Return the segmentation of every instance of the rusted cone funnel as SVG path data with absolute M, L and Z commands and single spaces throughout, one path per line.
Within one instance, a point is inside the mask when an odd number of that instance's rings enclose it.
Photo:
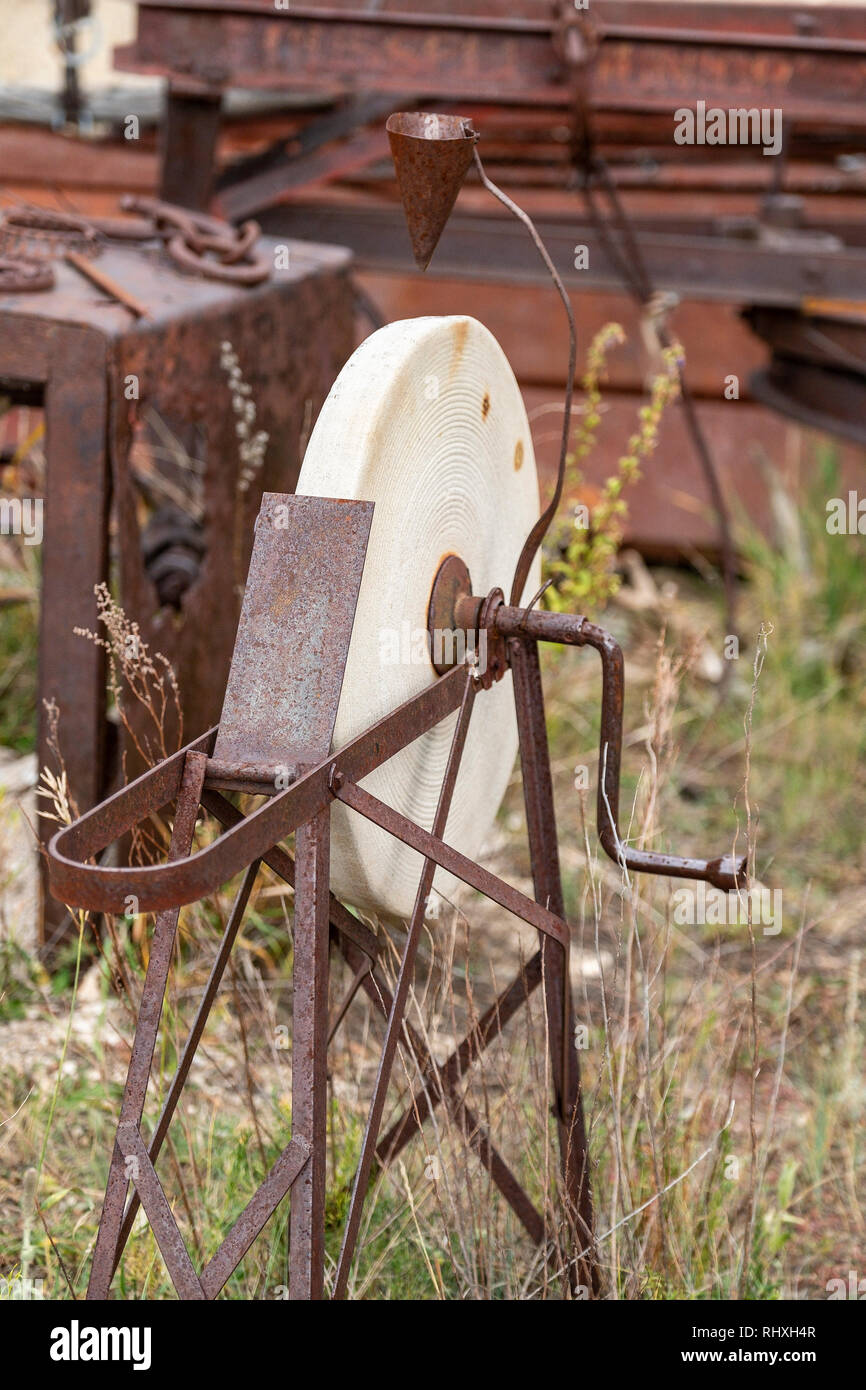
M 469 166 L 472 162 L 474 145 L 478 137 L 469 120 L 459 116 L 414 112 L 401 112 L 390 115 L 386 125 L 400 193 L 416 262 L 421 271 L 426 269 L 450 214 Z

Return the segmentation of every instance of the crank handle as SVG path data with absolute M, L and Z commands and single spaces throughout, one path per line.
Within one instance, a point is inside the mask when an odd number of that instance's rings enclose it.
M 621 648 L 608 632 L 580 616 L 525 609 L 501 605 L 495 610 L 494 625 L 502 636 L 551 641 L 573 646 L 591 646 L 599 652 L 602 664 L 602 709 L 599 756 L 600 762 L 597 807 L 598 836 L 607 855 L 626 870 L 706 881 L 722 891 L 733 891 L 745 883 L 747 856 L 735 857 L 730 854 L 713 859 L 689 858 L 635 849 L 624 845 L 619 834 L 618 820 L 624 689 L 624 662 Z

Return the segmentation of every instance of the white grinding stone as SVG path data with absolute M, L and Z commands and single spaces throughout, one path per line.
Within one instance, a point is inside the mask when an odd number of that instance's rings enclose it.
M 437 679 L 430 659 L 418 660 L 419 634 L 425 633 L 432 584 L 442 560 L 452 552 L 467 564 L 476 596 L 501 586 L 507 598 L 519 551 L 539 512 L 537 476 L 529 426 L 519 388 L 504 353 L 490 332 L 472 317 L 423 317 L 392 323 L 370 336 L 346 363 L 320 413 L 303 462 L 297 493 L 374 501 L 375 510 L 335 730 L 334 751 Z M 464 854 L 476 856 L 500 805 L 517 753 L 517 734 L 510 671 L 500 683 L 477 696 L 444 839 Z M 346 807 L 335 804 L 332 812 L 331 889 L 341 900 L 367 911 L 404 919 L 412 912 L 423 857 Z M 455 713 L 376 770 L 362 786 L 427 830 L 431 828 L 456 719 Z M 446 898 L 453 896 L 454 878 L 439 868 L 433 887 Z M 527 601 L 539 586 L 540 565 L 536 559 L 523 596 Z

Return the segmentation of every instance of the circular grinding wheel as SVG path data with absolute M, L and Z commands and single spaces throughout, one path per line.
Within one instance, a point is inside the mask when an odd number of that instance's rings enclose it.
M 538 484 L 528 420 L 516 380 L 498 342 L 476 319 L 456 315 L 394 322 L 370 336 L 345 365 L 321 411 L 306 452 L 297 487 L 298 494 L 374 501 L 375 509 L 334 736 L 335 751 L 437 679 L 425 642 L 432 585 L 443 559 L 454 553 L 468 565 L 474 595 L 484 596 L 496 585 L 508 591 L 521 546 L 539 514 Z M 444 839 L 467 856 L 475 857 L 491 826 L 513 768 L 518 743 L 510 672 L 476 699 Z M 411 915 L 423 863 L 422 856 L 348 808 L 335 804 L 332 815 L 331 888 L 338 897 L 362 910 L 400 919 Z M 457 714 L 453 714 L 364 779 L 364 788 L 427 830 L 431 829 Z M 433 881 L 436 892 L 450 899 L 456 882 L 441 868 Z M 524 597 L 527 601 L 540 585 L 537 558 Z

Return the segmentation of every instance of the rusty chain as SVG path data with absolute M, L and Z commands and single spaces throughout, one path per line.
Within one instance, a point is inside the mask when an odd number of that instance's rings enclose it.
M 248 287 L 267 281 L 271 269 L 267 258 L 255 252 L 261 228 L 252 220 L 237 228 L 222 219 L 185 209 L 155 198 L 127 195 L 121 199 L 121 209 L 132 216 L 113 218 L 87 217 L 72 213 L 23 205 L 0 213 L 0 287 L 4 292 L 13 293 L 53 288 L 55 278 L 49 261 L 74 253 L 92 259 L 99 255 L 108 239 L 137 242 L 161 240 L 170 259 L 184 273 Z
M 248 286 L 263 282 L 270 276 L 270 265 L 264 257 L 256 255 L 254 248 L 260 234 L 260 225 L 250 220 L 237 229 L 224 220 L 186 209 L 149 197 L 127 196 L 121 199 L 121 208 L 150 220 L 153 235 L 163 238 L 168 255 L 181 270 L 208 278 Z

